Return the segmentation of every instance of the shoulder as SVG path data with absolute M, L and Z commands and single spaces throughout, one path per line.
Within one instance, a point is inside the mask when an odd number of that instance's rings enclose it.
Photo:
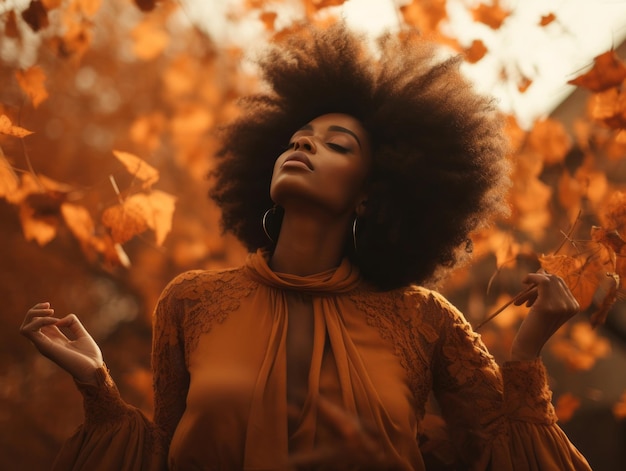
M 422 286 L 412 285 L 401 290 L 401 298 L 403 302 L 403 306 L 409 309 L 418 309 L 421 315 L 429 314 L 454 318 L 463 317 L 459 310 L 440 292 Z
M 163 290 L 160 297 L 160 301 L 171 300 L 192 300 L 201 298 L 210 293 L 224 290 L 228 291 L 229 287 L 239 287 L 247 282 L 252 283 L 246 276 L 242 267 L 216 270 L 190 270 L 182 273 L 173 278 L 166 286 Z

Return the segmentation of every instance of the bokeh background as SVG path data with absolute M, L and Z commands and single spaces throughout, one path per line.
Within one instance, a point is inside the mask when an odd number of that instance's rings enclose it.
M 219 213 L 206 196 L 213 155 L 219 145 L 212 131 L 237 115 L 236 99 L 259 88 L 252 58 L 264 43 L 282 38 L 305 22 L 324 24 L 342 17 L 373 37 L 385 28 L 394 33 L 408 26 L 418 27 L 427 38 L 441 43 L 444 53 L 465 55 L 464 69 L 481 92 L 492 94 L 502 110 L 511 142 L 513 185 L 510 195 L 511 217 L 473 235 L 473 262 L 458 271 L 440 287 L 476 326 L 516 296 L 523 275 L 542 266 L 563 275 L 585 309 L 553 337 L 544 352 L 561 426 L 598 471 L 618 471 L 626 468 L 626 307 L 624 303 L 626 199 L 626 64 L 626 1 L 521 2 L 503 1 L 232 0 L 228 1 L 116 0 L 6 0 L 0 4 L 0 316 L 0 470 L 47 470 L 62 442 L 82 421 L 82 401 L 70 378 L 37 352 L 17 331 L 28 308 L 37 302 L 50 300 L 59 315 L 76 312 L 101 346 L 124 399 L 152 415 L 150 358 L 151 314 L 159 293 L 170 279 L 186 269 L 227 267 L 242 263 L 246 250 L 219 228 Z M 510 306 L 479 330 L 496 358 L 503 359 L 526 309 Z

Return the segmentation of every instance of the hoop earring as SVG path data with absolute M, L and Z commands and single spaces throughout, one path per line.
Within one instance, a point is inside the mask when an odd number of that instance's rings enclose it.
M 273 243 L 276 243 L 270 235 L 267 229 L 267 219 L 270 212 L 273 216 L 274 215 L 276 211 L 276 206 L 273 206 L 273 207 L 267 210 L 264 214 L 262 220 L 262 226 L 265 234 L 268 239 Z
M 355 253 L 356 255 L 357 251 L 357 234 L 356 236 L 357 228 L 357 216 L 355 216 L 352 227 L 353 245 Z

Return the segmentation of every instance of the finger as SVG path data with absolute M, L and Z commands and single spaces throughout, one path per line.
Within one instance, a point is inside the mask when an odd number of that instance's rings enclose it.
M 548 283 L 550 280 L 550 275 L 544 272 L 542 273 L 537 272 L 533 273 L 529 273 L 523 278 L 522 282 L 526 284 L 534 284 L 538 285 Z
M 62 327 L 67 328 L 74 338 L 86 337 L 91 336 L 75 314 L 69 314 L 64 317 L 59 319 L 57 323 L 57 327 Z
M 514 301 L 514 305 L 519 306 L 523 305 L 525 303 L 527 307 L 532 306 L 536 300 L 538 295 L 538 290 L 536 286 L 535 286 L 525 292 L 522 296 L 520 296 Z
M 42 302 L 34 305 L 31 309 L 49 309 L 50 307 L 50 303 L 48 302 Z
M 36 317 L 31 320 L 28 324 L 24 325 L 20 328 L 20 333 L 35 342 L 44 339 L 40 336 L 47 337 L 41 330 L 41 329 L 49 326 L 53 326 L 57 323 L 58 319 L 53 317 Z
M 54 309 L 51 309 L 49 303 L 41 303 L 34 306 L 28 310 L 23 322 L 23 325 L 27 323 L 34 317 L 50 316 L 54 314 Z

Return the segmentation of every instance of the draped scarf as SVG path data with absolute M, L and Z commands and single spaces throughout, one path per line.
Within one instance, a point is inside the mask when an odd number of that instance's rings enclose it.
M 366 369 L 344 323 L 341 310 L 354 308 L 347 305 L 345 294 L 355 289 L 361 281 L 358 270 L 345 258 L 337 268 L 308 276 L 302 276 L 273 272 L 267 264 L 268 254 L 260 250 L 248 257 L 246 267 L 250 276 L 261 284 L 261 290 L 267 290 L 267 303 L 260 304 L 257 309 L 269 309 L 274 319 L 269 341 L 255 385 L 247 430 L 244 464 L 244 470 L 274 470 L 283 468 L 289 445 L 287 426 L 286 371 L 286 343 L 288 316 L 287 309 L 287 294 L 290 289 L 312 296 L 314 320 L 313 349 L 308 380 L 308 391 L 297 431 L 299 447 L 311 452 L 315 446 L 317 415 L 316 400 L 319 396 L 320 381 L 325 344 L 327 335 L 338 375 L 342 404 L 347 413 L 365 418 L 384 427 L 381 412 L 373 386 L 369 383 Z

